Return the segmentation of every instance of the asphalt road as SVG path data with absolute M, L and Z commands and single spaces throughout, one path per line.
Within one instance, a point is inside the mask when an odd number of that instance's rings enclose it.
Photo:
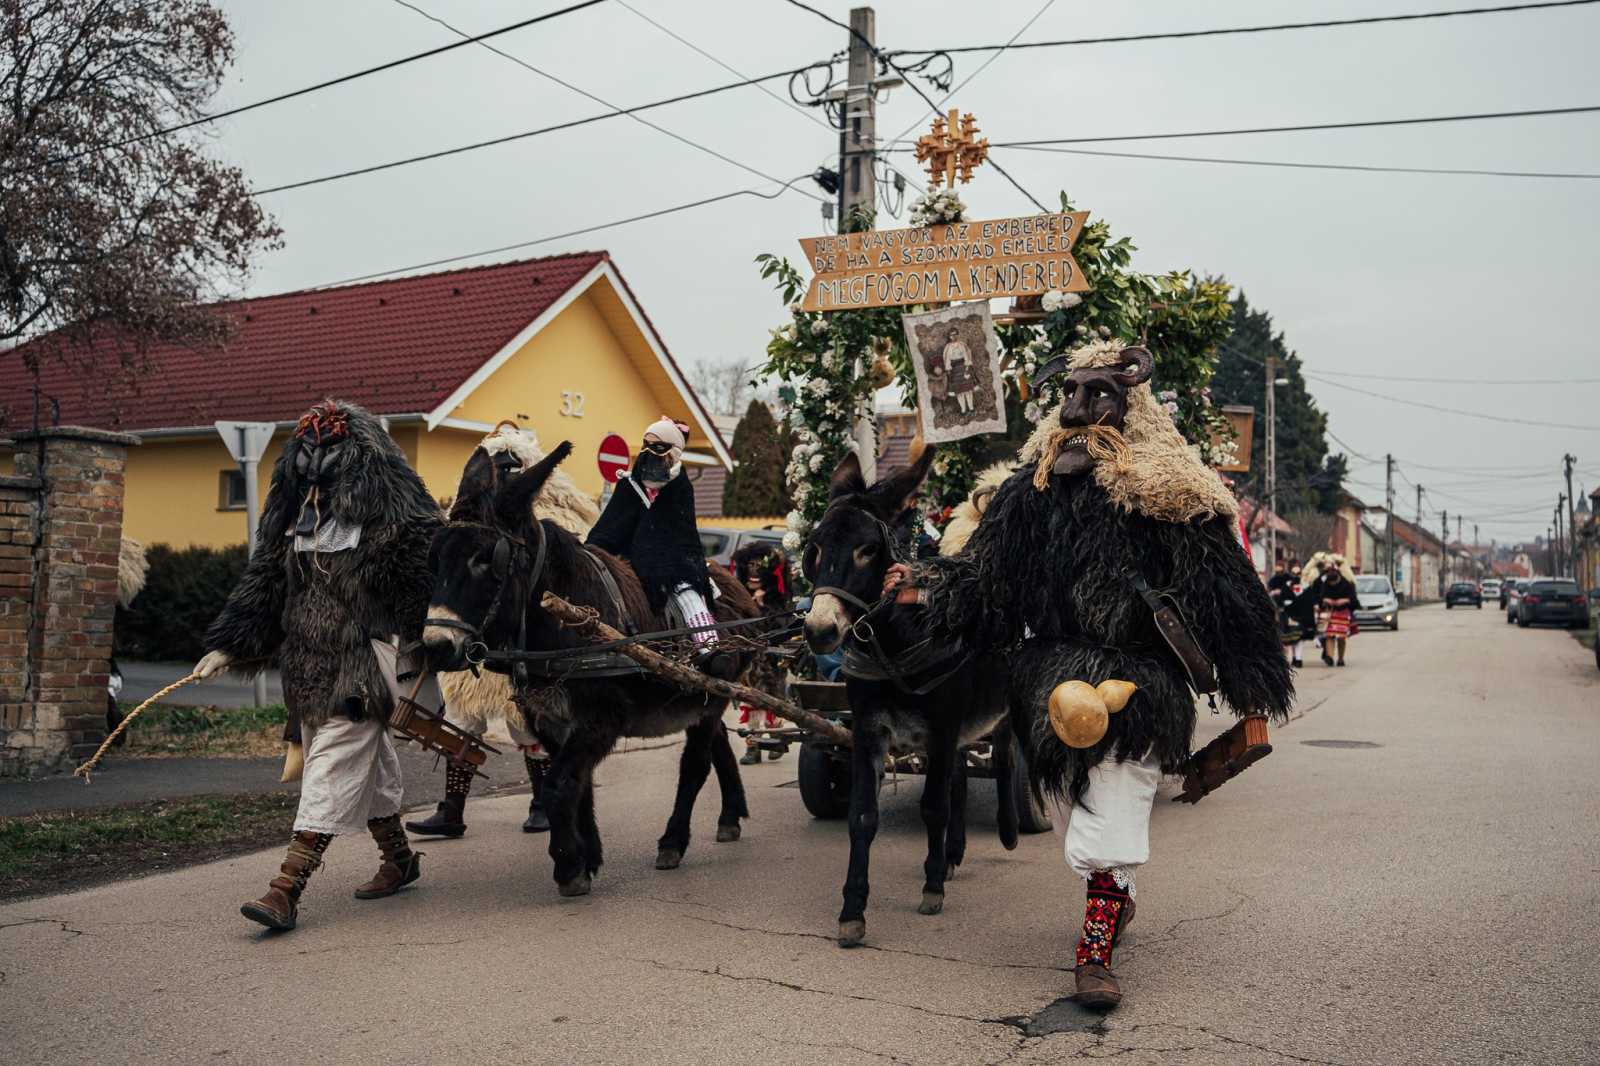
M 259 935 L 234 910 L 275 870 L 275 851 L 0 909 L 0 1042 L 6 1063 L 347 1063 L 1054 1063 L 1077 1054 L 1140 1063 L 1591 1063 L 1600 1061 L 1600 814 L 1593 772 L 1600 741 L 1600 677 L 1588 652 L 1561 631 L 1509 628 L 1495 611 L 1408 610 L 1400 633 L 1362 633 L 1343 671 L 1312 665 L 1301 674 L 1301 717 L 1274 733 L 1275 753 L 1195 808 L 1157 801 L 1152 863 L 1139 874 L 1139 915 L 1117 956 L 1129 1000 L 1101 1023 L 1055 1001 L 1071 987 L 1070 960 L 1083 897 L 1049 834 L 1006 854 L 993 836 L 993 789 L 974 786 L 971 848 L 940 916 L 917 915 L 922 847 L 915 780 L 886 795 L 865 949 L 842 951 L 832 941 L 847 848 L 843 824 L 809 820 L 792 785 L 793 759 L 747 771 L 754 815 L 740 843 L 712 844 L 715 803 L 702 802 L 684 867 L 659 874 L 650 865 L 671 797 L 676 752 L 658 748 L 615 756 L 601 768 L 598 810 L 609 859 L 591 897 L 562 901 L 551 884 L 543 839 L 520 834 L 521 797 L 474 801 L 465 839 L 425 844 L 424 880 L 390 901 L 354 902 L 349 891 L 372 872 L 370 844 L 341 838 L 309 889 L 296 933 Z
M 167 696 L 162 702 L 176 706 L 199 706 L 238 707 L 255 705 L 253 682 L 225 674 L 184 686 Z M 152 662 L 126 661 L 118 664 L 125 679 L 120 701 L 137 704 L 173 682 L 186 676 L 194 667 L 194 662 Z M 276 669 L 266 672 L 267 703 L 283 703 L 281 677 Z

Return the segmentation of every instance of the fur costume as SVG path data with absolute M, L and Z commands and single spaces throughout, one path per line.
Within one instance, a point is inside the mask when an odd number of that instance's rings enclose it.
M 141 542 L 125 537 L 120 541 L 118 564 L 118 604 L 126 610 L 143 589 L 148 575 L 149 566 L 146 552 Z
M 375 417 L 353 404 L 331 401 L 327 409 L 340 416 L 347 436 L 328 460 L 333 468 L 311 473 L 301 467 L 314 448 L 300 436 L 291 437 L 276 464 L 262 514 L 256 547 L 244 574 L 206 634 L 205 650 L 226 652 L 233 670 L 252 675 L 275 660 L 281 664 L 285 702 L 292 717 L 315 728 L 336 715 L 355 720 L 388 714 L 390 698 L 368 640 L 398 635 L 405 643 L 419 638 L 431 592 L 428 550 L 442 517 L 422 482 Z M 306 527 L 309 507 L 316 537 L 358 530 L 356 545 L 337 551 L 295 551 L 296 529 Z
M 468 670 L 438 675 L 451 722 L 473 733 L 483 734 L 491 723 L 501 723 L 515 742 L 522 745 L 536 744 L 536 738 L 526 728 L 520 711 L 514 705 L 508 675 L 485 670 L 475 675 Z M 579 489 L 566 471 L 558 468 L 551 473 L 531 510 L 536 519 L 547 519 L 576 536 L 585 537 L 600 515 L 596 501 Z M 503 425 L 480 442 L 477 451 L 492 460 L 503 454 L 514 458 L 513 474 L 523 472 L 545 457 L 534 432 Z M 475 474 L 465 471 L 455 497 L 483 488 L 467 484 Z M 468 462 L 468 471 L 472 471 L 475 456 Z
M 1235 535 L 1236 504 L 1217 475 L 1188 447 L 1146 382 L 1127 387 L 1125 420 L 1118 459 L 1100 458 L 1088 476 L 1044 478 L 1044 488 L 1036 487 L 1036 470 L 1060 424 L 1060 408 L 1046 419 L 1020 455 L 1026 465 L 1004 480 L 960 556 L 926 561 L 920 583 L 930 586 L 929 624 L 983 652 L 1009 650 L 1014 690 L 1013 725 L 1027 744 L 1035 786 L 1078 804 L 1087 786 L 1089 770 L 1110 755 L 1119 761 L 1154 757 L 1164 771 L 1175 772 L 1189 756 L 1197 713 L 1185 672 L 1158 632 L 1150 610 L 1121 573 L 1129 567 L 1178 602 L 1196 639 L 1216 666 L 1223 697 L 1237 713 L 1262 712 L 1282 719 L 1288 712 L 1294 690 L 1278 640 L 1275 610 Z M 1099 743 L 1087 749 L 1068 748 L 1053 732 L 1046 712 L 1051 690 L 1070 678 L 1094 684 L 1113 678 L 1133 681 L 1139 689 Z M 1094 344 L 1072 354 L 1072 368 L 1114 366 L 1121 350 L 1114 344 Z

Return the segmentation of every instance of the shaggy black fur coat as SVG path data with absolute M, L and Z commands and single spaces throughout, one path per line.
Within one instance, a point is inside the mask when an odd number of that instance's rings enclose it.
M 1260 712 L 1282 719 L 1291 705 L 1294 690 L 1279 641 L 1275 610 L 1227 518 L 1173 524 L 1117 507 L 1091 477 L 1053 478 L 1045 492 L 1033 488 L 1031 468 L 1012 475 L 999 490 L 961 556 L 930 561 L 930 624 L 986 654 L 1010 654 L 1013 690 L 1013 726 L 1027 744 L 1035 787 L 1080 803 L 1090 769 L 1109 755 L 1120 761 L 1155 755 L 1165 772 L 1175 772 L 1190 754 L 1196 718 L 1195 703 L 1181 664 L 1161 639 L 1148 606 L 1121 575 L 1123 567 L 1134 567 L 1155 590 L 1169 592 L 1181 607 L 1193 635 L 1217 667 L 1221 695 L 1236 713 Z M 1048 721 L 1048 698 L 1056 685 L 1075 678 L 1094 684 L 1113 678 L 1133 681 L 1139 689 L 1124 710 L 1112 716 L 1106 737 L 1091 749 L 1071 749 L 1059 741 Z
M 652 503 L 647 507 L 636 490 L 631 475 L 619 482 L 601 516 L 589 534 L 587 543 L 627 560 L 643 584 L 653 611 L 662 612 L 673 589 L 685 584 L 698 591 L 710 608 L 712 597 L 704 549 L 696 526 L 693 486 L 682 471 L 662 488 Z
M 348 416 L 349 444 L 343 450 L 336 491 L 324 503 L 341 523 L 361 525 L 360 544 L 345 551 L 315 554 L 293 551 L 293 529 L 306 489 L 294 463 L 302 442 L 291 438 L 276 465 L 260 522 L 255 550 L 244 575 L 206 634 L 205 648 L 227 652 L 239 671 L 255 673 L 276 659 L 281 666 L 285 700 L 292 719 L 314 727 L 337 715 L 357 719 L 388 714 L 390 699 L 368 640 L 398 635 L 404 643 L 419 638 L 432 592 L 428 550 L 443 516 L 401 451 L 373 416 L 355 405 L 339 403 Z

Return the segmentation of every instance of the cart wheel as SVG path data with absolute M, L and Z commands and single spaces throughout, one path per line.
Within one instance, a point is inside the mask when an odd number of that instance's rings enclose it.
M 843 818 L 848 814 L 850 795 L 850 764 L 846 759 L 836 758 L 825 749 L 811 744 L 804 744 L 800 750 L 797 770 L 799 787 L 804 807 L 816 818 L 831 820 Z
M 1020 742 L 1013 738 L 1011 742 L 1012 754 L 1012 769 L 1010 786 L 1013 792 L 1018 813 L 1018 828 L 1022 833 L 1035 834 L 1051 831 L 1052 827 L 1052 818 L 1049 810 L 1035 795 L 1029 783 L 1025 759 Z

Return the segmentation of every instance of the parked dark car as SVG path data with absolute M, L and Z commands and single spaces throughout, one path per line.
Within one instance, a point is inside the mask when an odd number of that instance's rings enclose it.
M 1588 610 L 1586 599 L 1573 579 L 1543 579 L 1532 582 L 1521 594 L 1518 603 L 1516 621 L 1519 627 L 1542 623 L 1561 624 L 1568 628 L 1586 628 L 1588 624 Z
M 1473 606 L 1481 610 L 1483 604 L 1483 595 L 1475 584 L 1467 582 L 1458 582 L 1451 585 L 1445 594 L 1445 605 L 1448 610 L 1459 604 Z

